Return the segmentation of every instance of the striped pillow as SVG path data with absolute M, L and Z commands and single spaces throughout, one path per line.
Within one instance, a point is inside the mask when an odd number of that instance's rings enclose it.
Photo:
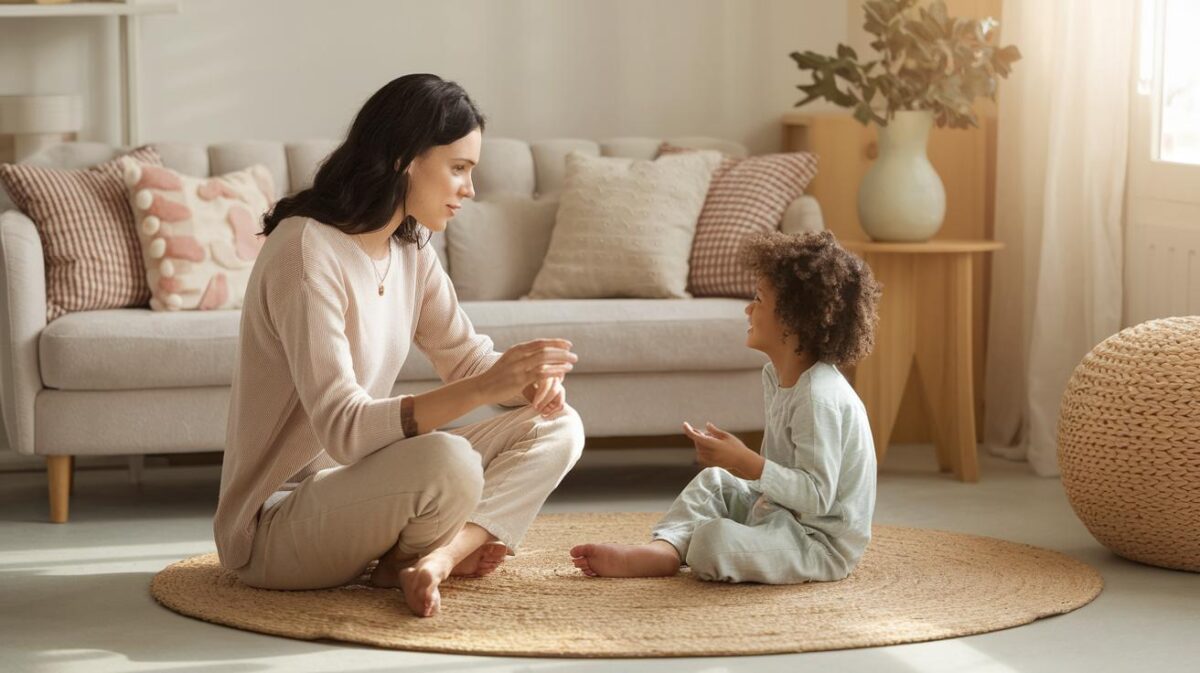
M 146 306 L 150 298 L 141 249 L 122 177 L 119 158 L 87 169 L 67 170 L 20 164 L 0 164 L 0 178 L 16 206 L 32 219 L 37 226 L 44 249 L 47 292 L 47 320 L 53 320 L 67 313 L 90 310 Z M 161 158 L 151 146 L 135 149 L 127 155 L 145 163 L 162 166 Z
M 738 256 L 741 245 L 755 235 L 777 230 L 788 207 L 802 192 L 817 173 L 817 157 L 810 152 L 759 155 L 745 158 L 725 157 L 714 173 L 697 226 L 689 264 L 688 291 L 694 296 L 753 297 L 756 278 L 738 264 Z M 694 151 L 664 143 L 659 148 L 660 154 Z

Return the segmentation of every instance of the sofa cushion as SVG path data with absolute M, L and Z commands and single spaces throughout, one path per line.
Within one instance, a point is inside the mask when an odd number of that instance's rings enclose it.
M 0 164 L 0 178 L 18 206 L 35 222 L 44 247 L 46 278 L 47 321 L 71 312 L 146 305 L 150 297 L 132 212 L 127 201 L 118 160 L 111 160 L 85 169 L 67 169 L 21 164 Z M 136 149 L 129 155 L 145 163 L 161 165 L 160 157 L 151 147 Z
M 311 187 L 317 171 L 326 158 L 340 145 L 337 141 L 329 140 L 313 140 L 288 144 L 285 149 L 290 187 L 290 193 L 295 193 Z M 276 196 L 283 196 L 282 192 Z
M 580 357 L 575 374 L 738 370 L 760 368 L 765 362 L 763 355 L 744 346 L 746 323 L 743 300 L 711 298 L 691 300 L 569 300 L 466 302 L 462 305 L 479 332 L 491 336 L 500 350 L 532 338 L 554 336 L 570 339 Z M 42 380 L 47 387 L 69 390 L 145 389 L 231 385 L 241 311 L 161 313 L 142 308 L 71 313 L 49 324 L 42 333 L 39 345 Z M 400 375 L 401 382 L 437 379 L 427 359 L 414 348 Z
M 515 300 L 529 292 L 547 251 L 555 223 L 558 201 L 553 197 L 537 199 L 519 195 L 502 193 L 487 199 L 466 201 L 444 233 L 450 264 L 449 274 L 460 301 Z
M 491 337 L 497 350 L 504 350 L 520 342 L 540 337 L 559 337 L 569 339 L 580 358 L 572 374 L 709 371 L 759 369 L 766 363 L 765 356 L 744 346 L 747 324 L 744 300 L 719 298 L 700 299 L 602 299 L 466 302 L 462 304 L 478 331 Z M 400 380 L 424 380 L 436 378 L 433 368 L 419 353 L 411 355 L 401 371 Z
M 817 172 L 817 157 L 807 152 L 762 155 L 746 158 L 725 157 L 713 175 L 703 209 L 698 218 L 689 266 L 688 291 L 694 296 L 754 297 L 756 277 L 743 267 L 739 252 L 745 243 L 756 236 L 778 230 L 787 209 L 800 196 Z M 660 148 L 662 154 L 696 151 L 664 142 Z
M 528 296 L 532 298 L 602 298 L 606 297 L 685 298 L 689 256 L 697 218 L 703 205 L 712 174 L 721 159 L 718 152 L 704 151 L 667 155 L 655 161 L 591 156 L 575 152 L 566 156 L 567 176 L 549 249 Z
M 485 137 L 481 149 L 481 161 L 473 172 L 473 180 L 476 191 L 481 197 L 496 194 L 516 194 L 528 197 L 536 192 L 534 158 L 528 143 L 515 139 Z
M 208 146 L 194 143 L 178 142 L 162 142 L 153 144 L 162 159 L 163 165 L 182 174 L 202 177 L 211 176 L 211 169 Z
M 506 139 L 484 139 L 481 164 L 476 170 L 476 177 L 483 173 L 491 174 L 499 170 L 512 171 L 521 179 L 519 193 L 543 195 L 555 194 L 563 189 L 566 175 L 566 156 L 572 152 L 579 152 L 589 156 L 600 156 L 650 160 L 657 156 L 662 139 L 642 137 L 620 137 L 597 142 L 589 140 L 564 138 L 536 141 L 527 145 L 533 164 L 527 169 L 535 172 L 533 191 L 525 193 L 528 177 L 524 162 L 519 165 L 506 161 L 493 165 L 492 143 L 523 143 Z M 665 139 L 672 145 L 695 150 L 714 150 L 733 157 L 745 157 L 748 153 L 746 147 L 737 143 L 708 137 L 678 137 Z M 493 180 L 483 180 L 476 178 L 476 190 L 482 196 L 489 195 Z M 515 153 L 515 149 L 506 148 L 505 154 Z
M 236 310 L 192 312 L 157 312 L 146 309 L 119 309 L 71 313 L 49 324 L 42 332 L 39 342 L 39 356 L 43 383 L 46 387 L 70 390 L 99 390 L 231 385 L 234 359 L 236 354 L 241 312 Z
M 575 151 L 590 156 L 600 156 L 600 147 L 595 141 L 576 139 L 552 139 L 535 142 L 530 145 L 535 167 L 536 181 L 536 194 L 541 195 L 553 194 L 562 190 L 565 182 L 566 168 L 566 156 Z
M 142 248 L 146 276 L 152 295 L 150 305 L 153 310 L 207 310 L 240 308 L 254 262 L 265 239 L 260 237 L 262 217 L 276 198 L 271 174 L 264 166 L 258 165 L 212 178 L 191 177 L 164 167 L 149 166 L 124 156 L 121 161 Z
M 198 173 L 190 174 L 202 177 L 209 175 L 215 176 L 234 172 L 256 165 L 264 165 L 272 175 L 272 183 L 277 196 L 294 192 L 290 182 L 287 153 L 283 143 L 267 141 L 234 141 L 210 145 L 208 149 L 209 161 L 209 174 Z

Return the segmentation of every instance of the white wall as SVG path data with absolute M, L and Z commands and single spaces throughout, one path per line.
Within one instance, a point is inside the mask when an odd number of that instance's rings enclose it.
M 830 50 L 846 36 L 846 0 L 297 0 L 183 0 L 183 13 L 141 18 L 142 140 L 195 140 L 339 138 L 366 97 L 393 77 L 410 72 L 433 72 L 461 83 L 486 112 L 490 134 L 517 138 L 706 135 L 739 140 L 758 152 L 778 149 L 781 137 L 778 119 L 798 98 L 799 73 L 787 54 L 796 49 Z M 0 19 L 0 93 L 78 92 L 84 96 L 86 123 L 83 139 L 118 141 L 116 21 L 112 19 Z

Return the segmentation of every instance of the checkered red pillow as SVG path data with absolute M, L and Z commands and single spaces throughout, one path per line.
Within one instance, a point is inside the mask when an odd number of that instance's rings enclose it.
M 755 235 L 777 230 L 788 206 L 800 195 L 817 172 L 817 157 L 810 152 L 759 155 L 745 158 L 726 157 L 714 173 L 698 223 L 691 251 L 688 284 L 688 291 L 694 296 L 753 297 L 756 278 L 738 265 L 738 254 L 742 244 Z M 694 151 L 664 143 L 659 148 L 659 154 Z
M 117 158 L 101 165 L 79 170 L 56 169 L 23 164 L 0 164 L 0 178 L 16 206 L 34 221 L 44 246 L 48 321 L 75 311 L 146 306 L 150 298 L 141 249 Z M 127 155 L 147 164 L 162 165 L 161 158 L 151 146 L 135 149 Z

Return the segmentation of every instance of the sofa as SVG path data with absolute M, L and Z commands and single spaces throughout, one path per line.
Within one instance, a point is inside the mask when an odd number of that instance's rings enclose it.
M 241 311 L 158 312 L 143 308 L 75 312 L 46 323 L 46 285 L 42 246 L 34 222 L 18 211 L 0 188 L 0 404 L 10 449 L 47 458 L 52 522 L 66 522 L 74 456 L 219 451 L 223 447 Z M 530 338 L 550 336 L 570 338 L 581 360 L 567 381 L 568 402 L 580 412 L 589 437 L 643 436 L 676 434 L 682 420 L 712 421 L 734 432 L 761 432 L 764 417 L 760 373 L 765 357 L 744 347 L 745 300 L 728 298 L 520 300 L 515 296 L 478 302 L 464 295 L 461 303 L 479 331 L 492 337 L 498 351 Z M 555 199 L 563 184 L 565 157 L 571 150 L 600 155 L 652 159 L 661 139 L 625 138 L 602 141 L 559 139 L 534 142 L 485 137 L 481 163 L 475 171 L 476 198 Z M 307 187 L 320 161 L 337 145 L 335 141 L 234 142 L 211 145 L 156 143 L 165 166 L 193 176 L 217 175 L 261 162 L 271 171 L 280 194 Z M 110 160 L 120 149 L 92 143 L 66 143 L 31 158 L 33 164 L 77 169 Z M 441 385 L 430 363 L 415 348 L 395 384 L 396 394 L 421 392 Z M 804 195 L 790 205 L 780 227 L 789 232 L 823 229 L 820 210 L 813 198 Z M 745 156 L 746 148 L 735 143 L 705 138 L 670 138 L 672 144 Z M 432 241 L 452 273 L 455 266 L 441 235 Z M 482 409 L 456 422 L 471 422 L 496 411 Z

